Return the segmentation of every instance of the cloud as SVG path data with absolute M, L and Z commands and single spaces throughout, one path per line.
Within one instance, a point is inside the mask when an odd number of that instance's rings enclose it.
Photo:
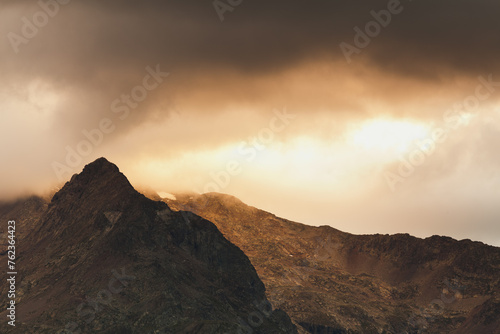
M 456 85 L 457 80 L 475 80 L 477 75 L 498 74 L 499 45 L 495 43 L 498 24 L 495 15 L 499 5 L 490 1 L 433 2 L 429 1 L 402 2 L 403 11 L 367 46 L 351 65 L 347 65 L 339 46 L 340 42 L 353 43 L 355 26 L 362 27 L 373 19 L 370 11 L 387 9 L 388 1 L 351 2 L 344 0 L 303 2 L 275 1 L 271 3 L 263 1 L 245 2 L 227 14 L 227 20 L 220 22 L 212 3 L 145 1 L 138 4 L 132 1 L 73 1 L 60 7 L 59 12 L 25 45 L 20 45 L 18 54 L 13 53 L 7 38 L 3 40 L 1 69 L 5 82 L 28 82 L 34 78 L 41 80 L 71 101 L 68 105 L 61 105 L 55 126 L 60 128 L 59 121 L 73 127 L 91 125 L 109 111 L 109 104 L 118 96 L 128 91 L 142 80 L 146 66 L 161 65 L 164 70 L 172 72 L 171 86 L 166 85 L 143 103 L 134 115 L 131 127 L 159 114 L 171 112 L 166 97 L 183 101 L 196 100 L 198 111 L 215 112 L 246 100 L 252 104 L 273 99 L 281 94 L 284 100 L 291 100 L 299 91 L 335 112 L 347 102 L 341 97 L 346 95 L 353 105 L 353 98 L 360 95 L 392 103 L 397 97 L 422 96 L 421 86 Z M 40 4 L 26 1 L 7 1 L 2 16 L 2 30 L 21 34 L 24 17 L 32 21 L 33 14 L 42 11 Z M 298 68 L 316 72 L 290 76 Z M 308 112 L 318 110 L 319 106 L 309 105 Z M 314 94 L 313 87 L 323 94 Z M 294 87 L 286 81 L 292 79 Z
M 500 22 L 497 17 L 500 4 L 489 0 L 467 1 L 401 1 L 399 13 L 391 15 L 390 23 L 371 38 L 367 47 L 355 46 L 356 27 L 363 31 L 374 18 L 397 1 L 245 1 L 224 14 L 222 23 L 211 1 L 72 1 L 59 7 L 29 38 L 23 35 L 23 26 L 44 13 L 41 2 L 5 0 L 0 13 L 0 30 L 6 33 L 0 41 L 1 64 L 0 107 L 2 140 L 0 150 L 4 163 L 0 167 L 1 197 L 10 197 L 33 191 L 41 191 L 58 181 L 52 166 L 54 161 L 65 163 L 68 148 L 75 150 L 86 138 L 83 132 L 98 129 L 103 119 L 109 119 L 114 127 L 69 172 L 78 172 L 85 163 L 104 154 L 119 165 L 137 182 L 158 183 L 162 192 L 187 187 L 193 178 L 203 180 L 226 163 L 229 151 L 243 141 L 251 141 L 268 123 L 274 109 L 286 108 L 297 115 L 297 121 L 280 134 L 262 157 L 246 168 L 227 190 L 257 204 L 278 203 L 273 207 L 285 216 L 287 211 L 309 223 L 336 218 L 330 209 L 318 209 L 314 215 L 294 204 L 293 196 L 273 189 L 279 188 L 310 195 L 309 205 L 349 202 L 345 213 L 337 215 L 337 221 L 365 221 L 378 212 L 378 222 L 386 219 L 393 230 L 398 218 L 408 217 L 412 203 L 424 198 L 429 187 L 436 198 L 448 192 L 464 194 L 458 199 L 451 196 L 448 201 L 425 202 L 430 213 L 450 203 L 461 203 L 474 218 L 474 205 L 491 202 L 484 198 L 472 200 L 473 189 L 479 189 L 489 199 L 497 195 L 482 186 L 497 183 L 498 159 L 495 154 L 498 130 L 490 120 L 496 121 L 499 95 L 495 94 L 483 104 L 476 123 L 459 131 L 405 182 L 403 192 L 388 194 L 381 174 L 397 165 L 397 161 L 388 162 L 348 146 L 345 137 L 351 129 L 374 119 L 402 120 L 434 127 L 440 127 L 445 112 L 474 92 L 480 75 L 500 82 L 498 33 Z M 123 119 L 113 111 L 112 103 L 142 85 L 148 69 L 158 67 L 171 74 Z M 292 158 L 304 137 L 315 143 L 304 156 L 314 164 Z M 340 47 L 343 42 L 359 48 L 348 63 Z M 355 215 L 357 206 L 373 199 L 366 216 Z M 374 198 L 403 207 L 390 215 L 390 205 L 375 204 Z M 22 36 L 26 41 L 12 48 L 12 34 Z M 144 169 L 155 172 L 145 177 L 140 173 Z M 488 205 L 489 220 L 496 217 Z M 463 189 L 460 179 L 465 177 L 468 183 Z M 55 1 L 44 0 L 54 10 Z M 275 163 L 275 152 L 284 162 Z M 303 167 L 282 169 L 293 164 Z M 279 196 L 289 200 L 276 201 Z

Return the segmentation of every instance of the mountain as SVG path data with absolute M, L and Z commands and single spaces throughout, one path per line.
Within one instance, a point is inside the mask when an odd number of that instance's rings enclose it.
M 17 237 L 21 237 L 29 232 L 30 230 L 41 217 L 47 208 L 48 203 L 44 198 L 36 196 L 32 196 L 25 198 L 7 202 L 0 202 L 0 222 L 3 222 L 0 225 L 0 255 L 4 255 L 7 253 L 8 241 L 7 236 L 8 220 L 15 220 L 17 223 Z
M 457 241 L 446 237 L 415 238 L 406 234 L 390 235 L 352 235 L 327 226 L 313 227 L 290 221 L 246 205 L 235 197 L 221 194 L 176 194 L 161 201 L 157 195 L 149 195 L 150 200 L 137 192 L 115 165 L 102 158 L 87 166 L 48 201 L 35 196 L 8 203 L 0 203 L 0 255 L 5 263 L 7 259 L 7 220 L 16 220 L 16 329 L 0 321 L 0 333 L 312 333 L 316 334 L 355 333 L 482 333 L 500 333 L 500 249 L 468 240 Z M 6 306 L 9 287 L 4 279 L 0 284 L 0 300 Z M 6 319 L 7 312 L 3 311 L 0 316 Z
M 352 235 L 326 226 L 314 227 L 292 222 L 261 210 L 246 205 L 236 198 L 228 195 L 210 193 L 205 195 L 185 194 L 176 194 L 174 199 L 163 199 L 173 209 L 190 211 L 213 222 L 225 236 L 247 254 L 267 288 L 267 296 L 273 305 L 286 311 L 299 329 L 316 334 L 351 333 L 500 333 L 500 248 L 468 240 L 457 241 L 447 237 L 434 236 L 426 239 L 415 238 L 407 234 L 389 235 Z
M 108 333 L 112 334 L 145 333 L 298 333 L 285 312 L 272 309 L 265 295 L 265 287 L 245 254 L 225 238 L 212 223 L 190 212 L 172 211 L 166 203 L 150 200 L 136 191 L 115 165 L 102 158 L 86 166 L 80 174 L 74 176 L 53 197 L 49 204 L 38 198 L 2 205 L 0 215 L 4 226 L 7 220 L 16 219 L 16 324 L 15 328 L 7 324 L 7 310 L 1 311 L 0 333 Z M 4 279 L 0 284 L 1 305 L 8 305 L 7 295 L 11 286 Z M 4 252 L 2 259 L 5 264 L 7 256 Z

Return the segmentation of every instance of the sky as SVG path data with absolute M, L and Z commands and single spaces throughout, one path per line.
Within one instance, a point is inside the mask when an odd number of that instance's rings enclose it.
M 247 203 L 288 219 L 315 226 L 328 225 L 350 233 L 409 233 L 416 236 L 446 235 L 459 239 L 473 239 L 500 247 L 500 157 L 497 146 L 500 141 L 500 22 L 498 18 L 500 3 L 491 0 L 321 1 L 266 1 L 252 0 L 190 1 L 3 0 L 0 6 L 0 157 L 0 200 L 55 190 L 101 155 L 118 165 L 134 186 L 164 193 L 217 191 L 234 195 Z

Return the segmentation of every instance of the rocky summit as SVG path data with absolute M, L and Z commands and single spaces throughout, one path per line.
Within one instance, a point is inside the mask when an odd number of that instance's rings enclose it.
M 151 200 L 138 193 L 115 165 L 102 158 L 86 166 L 81 174 L 75 175 L 53 197 L 50 203 L 34 198 L 0 206 L 0 218 L 17 221 L 16 242 L 16 327 L 7 325 L 7 311 L 3 307 L 0 325 L 0 333 L 110 333 L 114 334 L 141 333 L 297 333 L 296 329 L 285 312 L 273 308 L 266 298 L 265 287 L 248 258 L 240 249 L 226 239 L 212 223 L 190 212 L 172 211 L 166 203 Z M 8 304 L 9 283 L 2 279 L 0 293 L 3 306 Z M 4 250 L 1 256 L 6 265 L 7 258 Z M 1 247 L 6 247 L 4 230 Z
M 393 333 L 397 334 L 422 333 L 490 334 L 500 332 L 500 248 L 469 240 L 456 241 L 450 238 L 437 236 L 421 239 L 405 234 L 391 235 L 352 235 L 326 226 L 314 227 L 296 223 L 246 205 L 236 198 L 228 195 L 210 193 L 201 195 L 191 194 L 179 194 L 169 199 L 163 199 L 174 209 L 191 211 L 213 222 L 226 237 L 246 253 L 266 286 L 268 298 L 274 306 L 286 311 L 301 333 L 325 334 L 344 333 Z

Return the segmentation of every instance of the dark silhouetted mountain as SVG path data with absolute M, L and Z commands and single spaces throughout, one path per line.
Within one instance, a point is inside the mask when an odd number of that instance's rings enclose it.
M 416 238 L 406 234 L 390 235 L 352 235 L 326 226 L 314 227 L 296 223 L 246 205 L 234 197 L 215 193 L 201 195 L 187 194 L 176 195 L 177 200 L 165 199 L 172 209 L 190 211 L 213 222 L 226 237 L 246 253 L 266 286 L 267 296 L 274 306 L 284 309 L 301 331 L 318 334 L 349 333 L 475 333 L 481 334 L 500 333 L 500 248 L 468 240 L 457 241 L 447 237 Z
M 16 301 L 16 327 L 7 326 L 5 307 L 1 315 L 0 333 L 148 333 L 297 333 L 295 328 L 284 311 L 271 309 L 265 295 L 265 288 L 246 255 L 224 237 L 212 223 L 189 212 L 173 212 L 166 203 L 153 201 L 136 192 L 116 166 L 102 158 L 86 166 L 81 174 L 75 175 L 53 197 L 46 209 L 43 201 L 33 204 L 33 208 L 24 207 L 31 215 L 14 215 L 16 204 L 1 212 L 2 219 L 18 219 Z M 7 305 L 8 284 L 2 279 L 0 290 L 2 304 Z

